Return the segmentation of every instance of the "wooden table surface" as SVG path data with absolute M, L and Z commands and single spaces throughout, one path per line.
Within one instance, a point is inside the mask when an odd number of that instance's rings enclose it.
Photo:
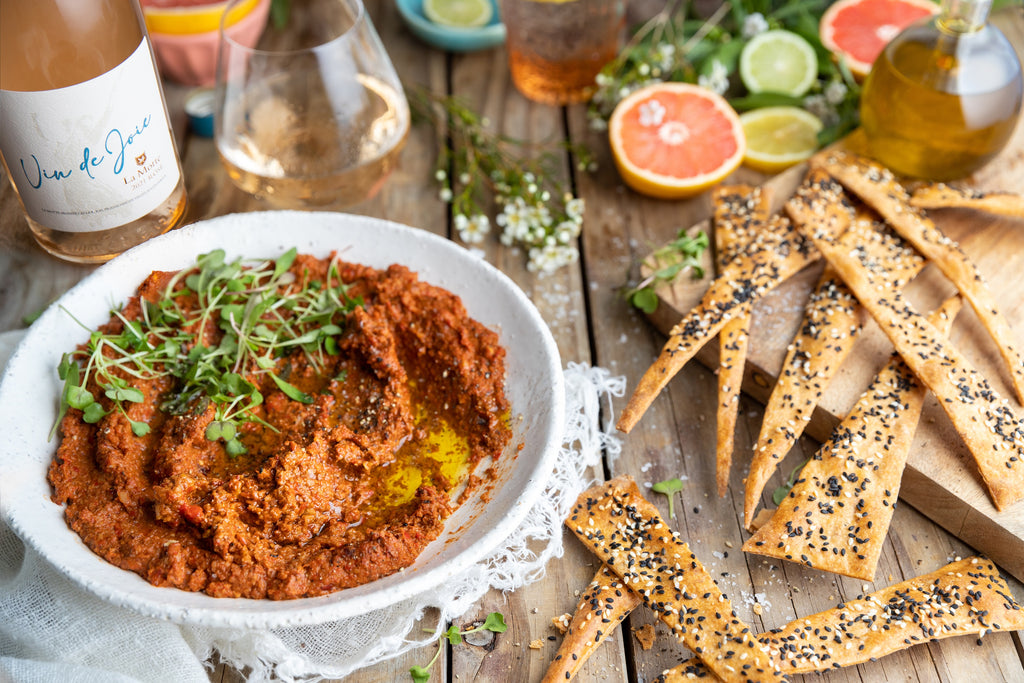
M 601 366 L 626 377 L 630 392 L 665 340 L 644 317 L 625 303 L 619 291 L 642 256 L 709 213 L 707 197 L 678 202 L 645 199 L 626 188 L 616 174 L 604 136 L 588 129 L 583 106 L 559 108 L 531 103 L 515 90 L 508 76 L 505 51 L 501 48 L 469 54 L 447 54 L 422 44 L 404 28 L 393 2 L 368 2 L 373 20 L 403 81 L 464 98 L 503 134 L 529 141 L 567 139 L 588 144 L 599 162 L 595 173 L 577 173 L 566 157 L 564 178 L 587 203 L 580 262 L 548 276 L 530 273 L 523 252 L 500 246 L 495 235 L 484 244 L 485 258 L 515 280 L 538 307 L 555 337 L 563 362 L 583 362 Z M 699 363 L 691 363 L 674 379 L 623 443 L 622 455 L 596 476 L 630 473 L 642 484 L 682 476 L 686 481 L 675 525 L 732 600 L 739 616 L 760 632 L 827 608 L 846 599 L 938 568 L 956 557 L 972 555 L 973 550 L 905 504 L 898 507 L 873 585 L 743 553 L 742 498 L 745 459 L 760 425 L 761 405 L 744 395 L 736 438 L 737 461 L 728 494 L 722 499 L 713 494 L 716 377 Z M 550 618 L 574 610 L 579 591 L 590 581 L 599 563 L 567 533 L 564 557 L 550 562 L 545 578 L 513 593 L 490 592 L 463 617 L 466 624 L 496 610 L 503 613 L 510 628 L 486 646 L 453 646 L 434 668 L 432 681 L 539 681 L 560 642 Z M 1024 681 L 1024 649 L 1020 633 L 998 633 L 979 640 L 969 637 L 918 646 L 870 664 L 825 674 L 826 681 Z M 45 306 L 94 269 L 55 260 L 34 245 L 12 189 L 4 178 L 0 192 L 0 332 L 24 327 L 24 318 Z M 414 126 L 396 171 L 378 196 L 348 210 L 394 220 L 455 239 L 447 206 L 439 201 L 432 176 L 438 142 L 430 126 Z M 188 89 L 168 83 L 167 94 L 183 160 L 190 204 L 187 221 L 268 208 L 231 186 L 210 140 L 190 134 L 180 106 Z M 657 620 L 643 607 L 630 616 L 618 633 L 597 651 L 579 675 L 581 681 L 647 681 L 690 655 L 658 624 L 655 646 L 644 651 L 632 631 Z M 351 675 L 349 681 L 409 681 L 409 666 L 426 664 L 435 653 L 431 646 Z M 243 681 L 240 673 L 222 665 L 213 672 L 212 681 Z M 759 183 L 765 177 L 741 168 L 734 179 Z M 817 445 L 806 438 L 798 446 L 809 456 Z M 769 494 L 787 473 L 781 473 L 766 488 Z M 1018 599 L 1024 598 L 1020 583 L 1010 580 Z M 667 513 L 664 496 L 651 497 Z M 624 397 L 613 402 L 616 412 L 624 406 Z M 543 646 L 532 650 L 528 644 L 539 639 Z

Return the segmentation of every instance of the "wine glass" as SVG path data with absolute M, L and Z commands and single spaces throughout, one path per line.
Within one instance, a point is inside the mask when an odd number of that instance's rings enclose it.
M 227 27 L 222 20 L 218 62 L 214 136 L 218 153 L 234 184 L 279 208 L 338 207 L 353 204 L 375 195 L 396 163 L 410 126 L 409 107 L 398 78 L 361 0 L 291 0 L 277 5 L 256 23 L 242 21 Z M 233 6 L 248 0 L 232 0 L 223 16 L 230 16 Z

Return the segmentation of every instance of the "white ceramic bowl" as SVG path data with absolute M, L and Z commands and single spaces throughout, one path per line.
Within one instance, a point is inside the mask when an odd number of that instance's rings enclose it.
M 264 212 L 229 215 L 180 228 L 135 248 L 104 265 L 63 296 L 34 323 L 10 359 L 0 385 L 0 515 L 22 539 L 73 581 L 112 603 L 180 623 L 251 628 L 271 628 L 319 623 L 366 613 L 432 589 L 497 549 L 523 519 L 543 490 L 562 439 L 564 424 L 564 395 L 560 358 L 547 326 L 522 291 L 502 273 L 454 243 L 424 231 L 382 220 L 337 213 L 299 212 Z M 513 440 L 496 465 L 496 483 L 467 500 L 447 522 L 442 536 L 429 545 L 411 568 L 375 582 L 321 597 L 284 601 L 214 598 L 203 594 L 153 586 L 135 574 L 113 566 L 90 551 L 65 523 L 62 508 L 52 502 L 46 473 L 57 444 L 46 440 L 57 411 L 60 384 L 56 371 L 61 355 L 87 336 L 63 308 L 91 327 L 107 321 L 110 308 L 121 306 L 151 270 L 175 270 L 191 265 L 198 255 L 222 247 L 230 257 L 275 257 L 294 245 L 301 252 L 322 256 L 339 249 L 345 260 L 380 267 L 400 262 L 418 273 L 421 279 L 459 294 L 471 316 L 496 330 L 507 353 L 506 391 L 515 417 Z

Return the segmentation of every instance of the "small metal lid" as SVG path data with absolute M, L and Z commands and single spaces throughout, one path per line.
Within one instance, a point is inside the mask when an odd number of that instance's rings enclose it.
M 195 133 L 202 137 L 213 137 L 214 105 L 214 90 L 210 88 L 199 88 L 190 92 L 187 96 L 184 104 L 184 108 L 190 125 Z

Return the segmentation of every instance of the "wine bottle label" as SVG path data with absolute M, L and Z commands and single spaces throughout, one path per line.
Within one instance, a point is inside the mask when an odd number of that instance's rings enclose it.
M 50 229 L 68 232 L 87 232 L 111 229 L 147 215 L 164 202 L 180 181 L 180 170 L 148 44 L 145 36 L 131 56 L 112 70 L 90 80 L 64 88 L 35 92 L 0 90 L 0 148 L 28 216 Z

